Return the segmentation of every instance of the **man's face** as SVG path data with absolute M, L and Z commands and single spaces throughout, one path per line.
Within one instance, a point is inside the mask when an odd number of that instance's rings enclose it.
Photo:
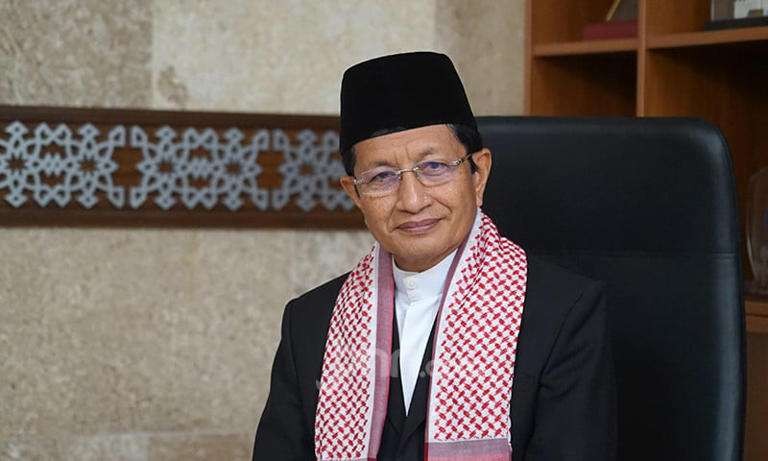
M 468 161 L 461 163 L 450 181 L 436 186 L 427 187 L 420 183 L 413 172 L 404 172 L 398 189 L 390 194 L 382 197 L 371 197 L 357 194 L 352 176 L 342 177 L 342 186 L 363 213 L 367 227 L 383 248 L 393 254 L 399 268 L 409 271 L 422 271 L 434 266 L 461 244 L 473 224 L 477 207 L 481 205 L 484 190 L 491 164 L 491 154 L 486 148 L 472 155 L 479 170 L 472 175 Z M 465 148 L 446 125 L 432 125 L 371 138 L 356 144 L 355 176 L 359 177 L 362 172 L 384 165 L 397 169 L 410 168 L 423 161 L 434 160 L 449 162 L 459 159 L 466 154 Z

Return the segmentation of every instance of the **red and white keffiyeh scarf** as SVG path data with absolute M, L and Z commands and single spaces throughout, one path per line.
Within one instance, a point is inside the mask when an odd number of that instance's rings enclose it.
M 507 461 L 511 459 L 510 404 L 517 344 L 526 290 L 527 266 L 525 250 L 500 235 L 490 218 L 479 210 L 468 237 L 458 250 L 448 273 L 436 321 L 432 360 L 433 365 L 428 396 L 425 442 L 425 459 L 431 461 Z M 370 253 L 361 260 L 345 281 L 339 293 L 330 323 L 323 363 L 315 425 L 315 454 L 319 460 L 376 460 L 386 415 L 391 369 L 391 345 L 394 311 L 394 286 L 391 256 L 377 242 Z

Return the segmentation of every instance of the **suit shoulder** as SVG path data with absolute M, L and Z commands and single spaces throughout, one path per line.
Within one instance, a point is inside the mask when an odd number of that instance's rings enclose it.
M 321 374 L 323 358 L 328 331 L 338 294 L 349 273 L 346 273 L 313 288 L 291 300 L 288 304 L 291 310 L 291 335 L 296 369 L 300 376 L 299 381 L 305 383 L 304 388 L 307 392 L 304 403 L 313 409 L 317 401 L 317 388 L 314 384 Z
M 604 282 L 590 277 L 577 271 L 560 265 L 537 256 L 529 256 L 527 261 L 528 265 L 528 286 L 538 288 L 548 288 L 549 290 L 556 288 L 560 291 L 579 293 L 592 284 Z
M 349 271 L 339 276 L 313 288 L 293 299 L 290 302 L 293 306 L 294 311 L 304 314 L 309 310 L 314 310 L 323 309 L 332 310 L 339 292 L 343 284 L 350 273 Z
M 526 307 L 523 317 L 548 318 L 552 323 L 563 317 L 583 294 L 598 285 L 604 284 L 604 282 L 594 279 L 576 271 L 538 257 L 528 257 L 528 270 L 526 294 Z M 528 315 L 524 314 L 528 310 Z
M 518 354 L 516 362 L 516 373 L 538 376 L 547 360 L 564 322 L 574 313 L 573 308 L 584 294 L 603 282 L 593 279 L 573 270 L 548 261 L 539 257 L 528 256 L 528 274 L 525 301 L 520 332 Z

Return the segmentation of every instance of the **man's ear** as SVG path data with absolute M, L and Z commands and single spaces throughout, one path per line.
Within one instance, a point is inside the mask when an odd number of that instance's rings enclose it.
M 492 163 L 492 157 L 491 152 L 488 148 L 483 148 L 472 156 L 477 169 L 473 175 L 474 186 L 476 197 L 476 206 L 482 206 L 485 187 L 489 176 Z
M 355 186 L 354 181 L 354 177 L 350 176 L 341 176 L 340 181 L 342 187 L 346 193 L 353 201 L 358 208 L 361 209 L 360 198 Z

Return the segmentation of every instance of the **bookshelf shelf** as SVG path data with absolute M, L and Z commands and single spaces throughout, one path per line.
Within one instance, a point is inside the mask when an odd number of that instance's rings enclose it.
M 763 45 L 768 45 L 768 27 L 750 27 L 752 28 L 735 29 L 712 31 L 706 31 L 682 33 L 676 33 L 654 36 L 649 36 L 647 40 L 647 48 L 655 49 L 715 45 L 745 43 L 752 42 L 764 42 Z
M 637 38 L 621 39 L 589 40 L 542 44 L 534 46 L 533 53 L 535 57 L 593 54 L 630 52 L 637 52 L 639 42 Z

